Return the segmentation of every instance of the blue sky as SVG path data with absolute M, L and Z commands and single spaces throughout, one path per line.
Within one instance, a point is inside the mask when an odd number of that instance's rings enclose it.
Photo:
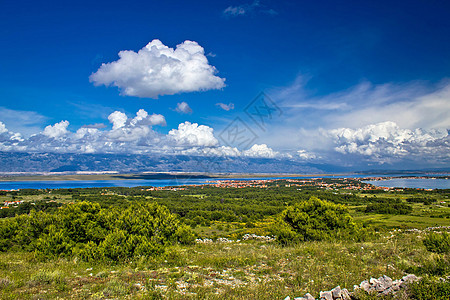
M 394 165 L 406 168 L 449 166 L 450 93 L 450 4 L 444 1 L 131 1 L 2 1 L 0 14 L 0 151 L 11 151 L 111 153 L 117 152 L 241 156 L 289 159 L 312 162 L 351 165 L 358 161 L 361 166 Z M 262 101 L 277 108 L 276 114 L 266 115 L 264 127 L 258 126 L 247 113 L 259 103 L 253 101 L 262 92 L 266 93 Z M 252 145 L 235 143 L 223 134 L 232 124 L 247 130 L 255 137 Z M 119 51 L 128 51 L 128 59 L 119 59 Z M 143 48 L 152 41 L 154 47 Z M 175 53 L 169 60 L 166 53 Z M 237 118 L 243 123 L 232 123 Z

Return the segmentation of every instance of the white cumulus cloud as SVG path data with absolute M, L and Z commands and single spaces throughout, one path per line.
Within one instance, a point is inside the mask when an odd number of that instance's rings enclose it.
M 186 122 L 179 124 L 178 129 L 173 129 L 168 133 L 168 137 L 173 140 L 179 145 L 198 146 L 202 146 L 209 147 L 218 145 L 218 140 L 214 136 L 213 132 L 213 128 L 204 125 L 200 125 L 186 121 Z
M 126 122 L 128 118 L 125 113 L 119 111 L 115 111 L 108 116 L 108 120 L 113 124 L 113 130 L 120 128 L 124 126 L 125 126 Z
M 157 125 L 161 125 L 165 126 L 166 125 L 166 121 L 163 115 L 159 114 L 155 114 L 149 115 L 144 109 L 140 109 L 136 114 L 136 117 L 130 120 L 130 125 L 133 126 L 139 126 L 146 125 L 150 126 Z
M 299 150 L 298 149 L 297 153 L 300 158 L 303 159 L 307 160 L 314 159 L 317 157 L 314 153 L 311 153 L 303 149 Z
M 157 98 L 162 95 L 171 95 L 184 92 L 202 91 L 223 88 L 225 79 L 216 76 L 217 71 L 215 67 L 209 64 L 203 48 L 195 41 L 186 41 L 176 46 L 176 50 L 165 45 L 159 40 L 155 39 L 137 52 L 129 50 L 119 51 L 119 60 L 112 62 L 102 64 L 98 70 L 90 76 L 90 81 L 96 85 L 117 86 L 123 95 L 152 98 Z
M 450 157 L 450 147 L 448 130 L 424 130 L 419 128 L 413 129 L 407 129 L 401 128 L 394 122 L 388 121 L 375 124 L 371 124 L 357 129 L 345 128 L 331 130 L 327 133 L 335 142 L 335 151 L 345 154 L 358 154 L 374 158 L 376 160 L 418 155 L 423 155 L 425 160 L 427 154 L 436 157 Z
M 0 123 L 0 134 L 8 132 L 8 130 L 6 128 L 5 124 L 1 122 Z
M 66 120 L 55 124 L 46 126 L 42 134 L 50 138 L 59 138 L 68 134 L 67 126 L 68 127 L 69 126 L 69 122 Z
M 251 148 L 242 152 L 243 155 L 248 157 L 263 158 L 272 158 L 276 157 L 279 153 L 275 151 L 270 148 L 265 144 L 254 144 Z
M 0 151 L 54 152 L 77 153 L 145 153 L 156 151 L 158 147 L 162 146 L 161 142 L 163 135 L 159 134 L 151 128 L 155 125 L 165 125 L 166 123 L 164 116 L 157 114 L 150 115 L 142 109 L 137 112 L 135 117 L 129 119 L 126 114 L 122 112 L 116 111 L 110 114 L 108 118 L 112 125 L 112 129 L 108 130 L 101 130 L 107 127 L 102 124 L 98 124 L 83 126 L 75 132 L 71 132 L 67 130 L 69 123 L 68 121 L 62 121 L 53 125 L 48 125 L 41 133 L 35 134 L 26 139 L 22 138 L 20 134 L 8 131 L 4 123 L 0 122 Z
M 224 146 L 221 146 L 217 147 L 194 147 L 186 149 L 181 150 L 179 154 L 188 155 L 202 156 L 223 157 L 238 157 L 242 154 L 241 153 L 238 149 L 234 147 Z

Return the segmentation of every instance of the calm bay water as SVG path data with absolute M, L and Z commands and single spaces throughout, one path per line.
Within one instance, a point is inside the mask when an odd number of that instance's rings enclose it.
M 168 186 L 178 186 L 185 185 L 204 184 L 210 181 L 223 180 L 246 180 L 269 179 L 295 179 L 316 178 L 320 177 L 327 178 L 335 178 L 356 177 L 360 178 L 369 177 L 384 177 L 388 175 L 348 175 L 346 176 L 318 176 L 296 177 L 263 177 L 265 178 L 257 177 L 241 179 L 219 178 L 195 178 L 151 179 L 135 179 L 113 180 L 99 180 L 49 181 L 45 180 L 27 181 L 0 181 L 0 190 L 29 189 L 49 189 L 72 188 L 117 187 L 126 187 L 149 186 L 159 187 Z M 442 179 L 429 179 L 417 178 L 413 179 L 395 178 L 394 179 L 374 181 L 363 181 L 377 186 L 390 187 L 423 188 L 430 189 L 450 189 L 450 180 Z
M 410 188 L 436 189 L 450 189 L 450 180 L 446 179 L 433 179 L 413 178 L 415 179 L 407 178 L 393 178 L 393 179 L 373 181 L 364 181 L 364 182 L 372 184 L 376 186 L 383 187 L 389 187 Z
M 149 186 L 159 187 L 166 186 L 174 186 L 198 184 L 202 184 L 211 179 L 202 179 L 196 178 L 194 179 L 163 179 L 141 180 L 132 179 L 124 180 L 85 180 L 63 181 L 0 181 L 0 190 L 25 189 L 50 189 L 73 188 L 84 188 L 107 187 L 126 187 Z
M 19 181 L 0 181 L 0 190 L 35 189 L 53 189 L 76 188 L 113 187 L 126 187 L 149 186 L 159 187 L 166 186 L 174 186 L 200 184 L 205 184 L 212 181 L 221 180 L 248 180 L 271 179 L 295 179 L 318 178 L 349 178 L 386 177 L 402 176 L 404 174 L 388 175 L 347 175 L 325 176 L 318 176 L 288 177 L 262 177 L 240 178 L 182 178 L 160 179 L 130 179 L 108 180 L 41 180 Z M 376 186 L 391 187 L 418 188 L 431 189 L 450 189 L 450 180 L 446 179 L 416 178 L 393 178 L 393 179 L 370 181 L 363 181 L 372 184 Z M 409 176 L 423 176 L 423 174 L 412 174 Z M 448 174 L 439 174 L 443 176 Z

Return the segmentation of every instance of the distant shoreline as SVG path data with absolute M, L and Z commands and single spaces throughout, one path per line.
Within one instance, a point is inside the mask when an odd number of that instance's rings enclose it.
M 234 178 L 238 179 L 253 178 L 258 177 L 262 178 L 283 177 L 314 177 L 356 175 L 352 173 L 345 173 L 333 174 L 329 173 L 325 174 L 293 174 L 271 173 L 243 173 L 223 174 L 219 173 L 181 172 L 154 172 L 150 173 L 113 174 L 34 174 L 30 175 L 14 174 L 4 174 L 0 175 L 0 181 L 70 181 L 93 180 L 144 180 L 173 179 L 202 178 L 206 179 L 225 178 Z

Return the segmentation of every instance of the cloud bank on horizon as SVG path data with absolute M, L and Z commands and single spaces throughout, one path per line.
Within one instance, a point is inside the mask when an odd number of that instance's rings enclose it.
M 395 163 L 403 159 L 420 160 L 425 156 L 431 165 L 446 165 L 450 160 L 450 133 L 445 127 L 428 129 L 418 128 L 409 129 L 400 127 L 396 122 L 390 121 L 379 122 L 358 127 L 325 128 L 321 127 L 313 129 L 296 128 L 298 139 L 308 139 L 307 143 L 289 144 L 298 148 L 291 151 L 276 151 L 264 143 L 254 144 L 246 150 L 221 144 L 212 127 L 186 121 L 164 135 L 154 128 L 166 125 L 165 117 L 160 114 L 150 114 L 141 108 L 134 117 L 129 117 L 123 112 L 115 111 L 107 117 L 111 125 L 109 129 L 102 124 L 84 125 L 73 132 L 68 130 L 69 121 L 65 120 L 45 127 L 43 131 L 25 138 L 20 133 L 12 132 L 0 121 L 0 151 L 79 153 L 115 153 L 158 154 L 234 157 L 245 157 L 275 159 L 284 159 L 324 163 L 331 163 L 339 160 L 344 163 L 356 159 L 374 163 Z M 277 135 L 282 138 L 293 139 L 289 136 Z M 290 132 L 293 128 L 286 128 L 286 132 Z

